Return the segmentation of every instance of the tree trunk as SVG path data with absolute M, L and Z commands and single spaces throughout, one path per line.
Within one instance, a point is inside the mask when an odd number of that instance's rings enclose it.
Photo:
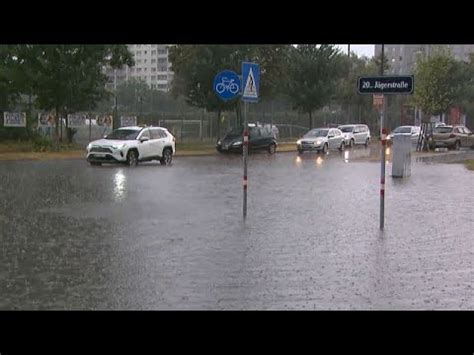
M 55 146 L 56 151 L 60 150 L 59 149 L 59 121 L 60 123 L 59 116 L 59 110 L 56 106 L 55 124 L 55 132 L 54 136 Z
M 220 123 L 221 115 L 221 111 L 222 110 L 218 109 L 217 113 L 217 117 L 216 134 L 216 140 L 219 140 L 220 136 L 220 129 L 221 125 Z
M 240 127 L 242 125 L 241 114 L 241 106 L 239 102 L 236 107 L 236 127 Z
M 71 133 L 68 123 L 67 115 L 68 117 L 68 112 L 65 112 L 66 122 L 66 140 L 68 144 L 72 143 L 72 131 Z

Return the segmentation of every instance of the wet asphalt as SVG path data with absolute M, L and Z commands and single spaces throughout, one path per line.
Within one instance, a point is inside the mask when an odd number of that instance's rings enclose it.
M 142 164 L 135 168 L 114 165 L 91 168 L 84 160 L 0 162 L 0 309 L 135 309 L 474 309 L 474 174 L 460 164 L 413 163 L 411 177 L 396 180 L 387 176 L 385 231 L 379 232 L 379 193 L 380 163 L 356 160 L 370 155 L 371 149 L 359 148 L 345 153 L 331 152 L 326 156 L 309 152 L 298 158 L 295 153 L 253 154 L 249 160 L 249 193 L 247 222 L 242 222 L 242 160 L 240 156 L 176 157 L 172 166 L 166 167 L 154 162 Z M 392 170 L 388 162 L 387 175 Z

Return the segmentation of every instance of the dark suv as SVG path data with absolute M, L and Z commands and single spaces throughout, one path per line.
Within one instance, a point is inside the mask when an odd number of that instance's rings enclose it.
M 266 150 L 271 154 L 275 153 L 277 145 L 276 139 L 271 126 L 269 125 L 261 125 L 249 124 L 249 150 Z M 241 153 L 243 149 L 243 127 L 238 127 L 227 133 L 223 139 L 218 140 L 216 148 L 218 152 L 222 153 L 227 152 L 232 152 Z

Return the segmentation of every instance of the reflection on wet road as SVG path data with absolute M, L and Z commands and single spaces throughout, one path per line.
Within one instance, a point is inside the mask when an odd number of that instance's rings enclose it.
M 349 152 L 331 152 L 326 156 L 310 152 L 299 156 L 292 153 L 251 155 L 249 166 L 249 215 L 246 224 L 242 224 L 242 162 L 240 156 L 176 157 L 172 167 L 164 167 L 156 163 L 147 163 L 134 168 L 119 166 L 90 167 L 83 161 L 3 162 L 0 166 L 0 234 L 1 251 L 0 272 L 0 309 L 467 309 L 474 309 L 473 175 L 461 165 L 412 164 L 412 177 L 402 180 L 386 179 L 386 231 L 381 235 L 378 230 L 379 184 L 380 164 L 353 160 L 370 156 L 370 149 L 357 149 Z

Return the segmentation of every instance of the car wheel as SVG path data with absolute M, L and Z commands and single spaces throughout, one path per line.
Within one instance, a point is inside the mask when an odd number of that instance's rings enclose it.
M 99 162 L 90 162 L 89 161 L 90 165 L 95 166 L 99 166 L 103 165 Z
M 343 140 L 341 143 L 341 147 L 340 145 L 339 149 L 341 152 L 345 150 L 345 143 Z
M 297 149 L 298 154 L 303 154 L 304 150 L 303 152 L 303 149 Z
M 163 150 L 163 155 L 161 159 L 160 160 L 161 165 L 171 165 L 172 159 L 172 153 L 171 149 L 167 148 Z
M 271 154 L 274 154 L 276 151 L 276 146 L 275 144 L 271 144 L 268 148 L 268 152 Z
M 365 147 L 368 147 L 370 142 L 368 137 L 365 142 Z
M 328 151 L 328 145 L 326 142 L 323 147 L 322 151 L 325 155 Z
M 130 150 L 127 155 L 127 165 L 132 166 L 137 166 L 138 164 L 138 156 L 136 151 L 134 150 Z
M 350 148 L 353 148 L 355 143 L 353 138 L 352 140 L 351 138 L 349 145 Z
M 454 149 L 456 150 L 460 150 L 461 146 L 460 141 L 456 141 L 455 146 L 454 144 Z

